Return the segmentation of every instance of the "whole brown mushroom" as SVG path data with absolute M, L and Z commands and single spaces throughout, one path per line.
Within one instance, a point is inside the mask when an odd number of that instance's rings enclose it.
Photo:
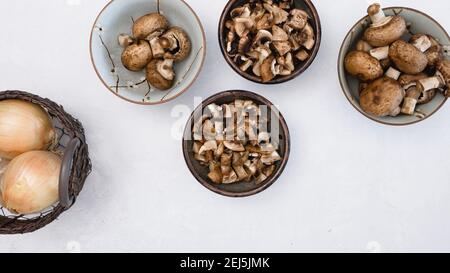
M 124 67 L 131 71 L 139 71 L 145 68 L 148 63 L 152 60 L 153 56 L 151 48 L 148 42 L 143 40 L 139 41 L 131 44 L 126 47 L 123 52 L 121 58 L 122 63 Z
M 346 71 L 350 74 L 356 76 L 363 81 L 369 81 L 377 79 L 383 75 L 383 70 L 378 60 L 370 55 L 369 53 L 361 51 L 354 51 L 349 53 L 346 57 L 344 61 Z
M 426 41 L 424 46 L 422 52 L 424 52 L 428 60 L 428 66 L 434 66 L 436 65 L 438 61 L 442 60 L 444 56 L 443 53 L 443 48 L 442 46 L 433 36 L 425 34 L 416 34 L 411 37 L 409 42 L 412 44 L 416 44 L 421 42 L 419 41 Z
M 381 47 L 389 45 L 393 42 L 399 39 L 407 31 L 406 23 L 403 17 L 399 16 L 386 16 L 379 4 L 372 4 L 368 9 L 368 13 L 372 21 L 372 25 L 365 31 L 364 36 L 364 40 L 368 42 L 371 46 L 376 47 Z
M 147 81 L 154 87 L 160 90 L 168 90 L 173 86 L 175 78 L 175 73 L 173 69 L 173 60 L 155 59 L 149 63 L 147 67 Z
M 389 58 L 394 62 L 398 69 L 404 73 L 409 74 L 417 74 L 423 72 L 426 68 L 428 64 L 428 60 L 425 54 L 418 49 L 414 46 L 402 40 L 397 40 L 390 46 L 389 51 Z
M 397 81 L 391 78 L 387 77 L 383 77 L 376 80 L 371 83 L 361 92 L 360 97 L 360 105 L 364 111 L 373 115 L 381 117 L 388 116 L 397 116 L 400 112 L 400 104 L 402 103 L 405 93 L 404 89 L 400 85 Z
M 179 27 L 172 27 L 161 36 L 168 42 L 167 46 L 168 52 L 167 51 L 164 57 L 167 59 L 172 59 L 176 62 L 180 62 L 186 59 L 189 55 L 192 49 L 192 45 L 189 37 L 183 29 Z
M 162 33 L 169 28 L 169 23 L 167 19 L 162 15 L 158 13 L 151 13 L 141 17 L 134 22 L 133 26 L 133 30 L 132 28 L 133 36 L 137 39 L 147 39 L 156 32 Z

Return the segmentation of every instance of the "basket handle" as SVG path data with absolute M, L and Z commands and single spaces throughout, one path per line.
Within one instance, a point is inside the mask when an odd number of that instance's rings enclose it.
M 78 138 L 74 138 L 70 140 L 64 152 L 60 174 L 59 181 L 59 197 L 61 206 L 67 209 L 72 205 L 74 200 L 73 196 L 70 196 L 69 190 L 70 178 L 72 172 L 74 157 L 75 153 L 81 144 L 81 142 Z

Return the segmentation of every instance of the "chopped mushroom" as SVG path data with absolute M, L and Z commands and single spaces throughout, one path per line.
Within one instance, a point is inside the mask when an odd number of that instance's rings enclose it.
M 242 5 L 235 8 L 230 12 L 228 21 L 225 22 L 225 45 L 227 54 L 234 61 L 241 71 L 248 73 L 260 78 L 262 82 L 270 82 L 276 78 L 291 75 L 295 70 L 298 63 L 293 60 L 287 66 L 279 62 L 280 58 L 291 54 L 290 58 L 295 58 L 303 62 L 311 57 L 311 53 L 316 43 L 315 38 L 316 34 L 313 26 L 310 22 L 311 17 L 307 11 L 295 8 L 291 0 L 282 0 L 278 1 L 266 0 L 253 0 L 250 2 Z M 272 57 L 276 60 L 275 63 Z
M 201 116 L 194 122 L 192 131 L 195 139 L 192 145 L 192 150 L 194 157 L 201 165 L 209 168 L 208 177 L 212 183 L 219 184 L 229 184 L 241 182 L 246 183 L 263 183 L 267 178 L 271 176 L 276 169 L 275 163 L 283 159 L 278 152 L 278 144 L 276 139 L 273 140 L 270 133 L 260 128 L 261 112 L 257 104 L 250 100 L 243 100 L 237 99 L 232 103 L 221 105 L 211 104 L 204 107 L 205 114 Z M 244 135 L 242 140 L 239 136 L 240 126 Z M 231 125 L 223 121 L 226 119 L 232 120 Z M 218 133 L 220 131 L 226 133 L 226 138 Z M 242 126 L 239 122 L 239 119 L 243 121 Z M 225 123 L 228 128 L 223 128 Z M 292 54 L 286 58 L 292 58 Z M 286 60 L 283 60 L 285 66 Z M 228 140 L 230 136 L 232 140 Z

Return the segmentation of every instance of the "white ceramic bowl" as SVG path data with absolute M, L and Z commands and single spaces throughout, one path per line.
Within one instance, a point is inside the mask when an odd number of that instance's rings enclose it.
M 206 53 L 206 40 L 204 30 L 198 17 L 189 5 L 182 0 L 111 0 L 100 13 L 95 22 L 91 33 L 90 50 L 92 62 L 99 77 L 104 84 L 112 93 L 129 102 L 148 105 L 159 104 L 172 100 L 188 90 L 199 74 L 203 65 Z M 189 57 L 181 63 L 175 64 L 176 79 L 174 87 L 167 91 L 160 91 L 150 87 L 145 80 L 145 71 L 139 72 L 130 72 L 122 65 L 121 56 L 123 50 L 118 43 L 118 35 L 122 33 L 131 34 L 133 21 L 146 14 L 158 11 L 158 4 L 160 12 L 169 20 L 171 26 L 181 26 L 188 34 L 192 43 L 192 51 Z
M 422 105 L 418 105 L 416 109 L 417 115 L 410 116 L 404 115 L 400 115 L 396 117 L 377 117 L 369 114 L 363 111 L 359 103 L 359 80 L 345 72 L 344 61 L 345 57 L 350 51 L 355 49 L 357 43 L 361 38 L 364 31 L 370 23 L 370 18 L 366 16 L 356 23 L 344 39 L 339 55 L 338 66 L 339 79 L 345 95 L 349 101 L 357 110 L 368 118 L 383 124 L 400 126 L 413 124 L 422 121 L 437 112 L 446 102 L 446 98 L 440 93 L 429 103 Z M 404 7 L 392 7 L 383 9 L 387 15 L 391 15 L 398 14 L 404 17 L 407 22 L 411 24 L 410 31 L 413 33 L 424 33 L 432 35 L 439 40 L 442 45 L 450 45 L 450 37 L 444 28 L 435 20 L 430 16 L 420 11 Z M 404 38 L 409 38 L 407 34 Z

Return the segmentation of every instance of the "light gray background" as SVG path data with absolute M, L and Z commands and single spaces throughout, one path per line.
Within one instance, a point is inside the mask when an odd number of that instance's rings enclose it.
M 336 63 L 339 47 L 349 28 L 363 16 L 369 0 L 314 1 L 321 16 L 323 32 L 322 46 L 317 59 L 307 72 L 291 82 L 275 86 L 262 86 L 246 81 L 231 70 L 222 57 L 217 43 L 217 24 L 226 0 L 187 0 L 203 21 L 208 41 L 208 55 L 203 71 L 192 89 L 173 102 L 159 106 L 138 106 L 122 101 L 107 91 L 95 74 L 89 55 L 89 39 L 92 23 L 108 0 L 2 0 L 0 4 L 0 90 L 17 89 L 30 91 L 63 104 L 68 111 L 84 122 L 94 168 L 76 205 L 49 226 L 32 234 L 0 237 L 0 251 L 9 252 L 100 252 L 153 252 L 341 252 L 450 251 L 450 140 L 450 105 L 446 105 L 434 116 L 421 124 L 399 128 L 388 127 L 372 122 L 354 110 L 342 94 L 337 78 Z M 194 106 L 194 96 L 204 98 L 217 92 L 234 88 L 256 91 L 278 104 L 290 127 L 292 142 L 291 159 L 282 177 L 268 190 L 256 196 L 243 199 L 230 199 L 211 193 L 194 180 L 184 162 L 180 143 L 171 132 L 178 119 L 170 114 L 176 105 Z M 384 0 L 386 6 L 407 6 L 421 10 L 432 16 L 449 30 L 449 1 L 432 1 Z

